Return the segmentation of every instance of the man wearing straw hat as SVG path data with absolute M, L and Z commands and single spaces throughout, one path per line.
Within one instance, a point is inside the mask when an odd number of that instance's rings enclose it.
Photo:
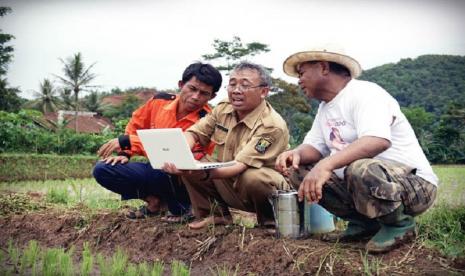
M 348 221 L 348 226 L 343 233 L 328 235 L 328 240 L 348 241 L 370 239 L 366 246 L 367 252 L 376 253 L 388 252 L 415 237 L 415 222 L 413 217 L 422 213 L 430 207 L 435 199 L 438 180 L 424 154 L 415 136 L 414 132 L 395 99 L 377 84 L 356 79 L 361 73 L 361 67 L 357 61 L 339 49 L 329 46 L 296 53 L 287 58 L 284 63 L 284 73 L 299 79 L 298 84 L 308 97 L 317 99 L 321 102 L 312 126 L 301 145 L 294 149 L 282 153 L 277 159 L 275 168 L 291 178 L 291 184 L 298 189 L 299 201 L 305 197 L 309 202 L 317 202 L 333 214 Z

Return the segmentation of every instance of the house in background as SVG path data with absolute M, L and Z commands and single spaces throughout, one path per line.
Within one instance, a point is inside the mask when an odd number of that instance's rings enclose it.
M 123 93 L 125 94 L 107 96 L 102 99 L 102 105 L 115 106 L 120 106 L 127 97 L 128 93 Z M 131 93 L 129 94 L 131 94 L 137 97 L 141 102 L 141 104 L 146 102 L 154 96 L 157 91 L 154 89 L 145 89 L 137 92 Z
M 78 124 L 78 132 L 85 133 L 92 133 L 97 134 L 101 133 L 105 130 L 113 130 L 114 127 L 110 120 L 94 112 L 88 112 L 80 111 L 77 116 Z M 75 111 L 68 111 L 60 110 L 57 112 L 51 112 L 44 115 L 45 119 L 51 122 L 56 126 L 64 124 L 65 128 L 74 129 Z

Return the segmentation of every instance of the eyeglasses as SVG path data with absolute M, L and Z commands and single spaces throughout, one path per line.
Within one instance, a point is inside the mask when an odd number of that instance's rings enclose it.
M 246 92 L 251 89 L 262 87 L 266 87 L 269 86 L 265 84 L 261 84 L 256 86 L 240 84 L 235 84 L 236 83 L 232 84 L 228 84 L 226 88 L 228 91 L 232 91 L 236 90 L 236 88 L 241 92 Z

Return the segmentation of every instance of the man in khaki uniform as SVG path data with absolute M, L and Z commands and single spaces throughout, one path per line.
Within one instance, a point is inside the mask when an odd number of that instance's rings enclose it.
M 175 168 L 173 164 L 165 164 L 164 170 L 171 173 L 181 173 L 187 188 L 197 220 L 188 225 L 196 230 L 210 224 L 226 224 L 231 222 L 231 216 L 227 206 L 256 213 L 259 224 L 266 227 L 274 227 L 274 216 L 271 205 L 268 199 L 276 189 L 288 189 L 288 185 L 283 176 L 274 169 L 276 157 L 288 147 L 289 135 L 286 123 L 278 113 L 265 100 L 270 88 L 271 82 L 270 76 L 261 66 L 243 61 L 232 70 L 227 88 L 228 92 L 228 99 L 222 101 L 214 108 L 212 112 L 187 130 L 185 135 L 191 147 L 198 141 L 201 145 L 207 145 L 212 141 L 216 144 L 217 154 L 216 160 L 209 156 L 203 159 L 211 161 L 228 161 L 235 160 L 236 164 L 232 166 L 202 171 L 187 171 L 181 172 Z

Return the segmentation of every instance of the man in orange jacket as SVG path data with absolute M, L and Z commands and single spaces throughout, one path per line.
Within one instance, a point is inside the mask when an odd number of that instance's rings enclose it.
M 104 187 L 121 195 L 123 200 L 132 199 L 141 199 L 148 203 L 135 211 L 130 212 L 126 215 L 130 218 L 143 218 L 147 216 L 159 214 L 161 201 L 165 202 L 170 213 L 166 219 L 170 222 L 178 222 L 190 214 L 190 200 L 184 185 L 177 176 L 153 169 L 149 163 L 135 162 L 128 162 L 131 155 L 146 155 L 136 131 L 138 129 L 169 128 L 181 128 L 185 130 L 211 111 L 207 101 L 214 98 L 222 83 L 222 77 L 218 70 L 209 64 L 195 63 L 188 66 L 183 73 L 182 78 L 178 83 L 180 93 L 176 95 L 165 93 L 158 93 L 150 100 L 134 112 L 125 130 L 125 135 L 113 139 L 102 145 L 97 154 L 102 158 L 102 162 L 98 162 L 94 169 L 93 174 L 97 182 Z M 206 148 L 196 145 L 193 150 L 194 155 L 198 160 L 213 150 L 212 145 Z M 116 156 L 112 155 L 116 151 Z

